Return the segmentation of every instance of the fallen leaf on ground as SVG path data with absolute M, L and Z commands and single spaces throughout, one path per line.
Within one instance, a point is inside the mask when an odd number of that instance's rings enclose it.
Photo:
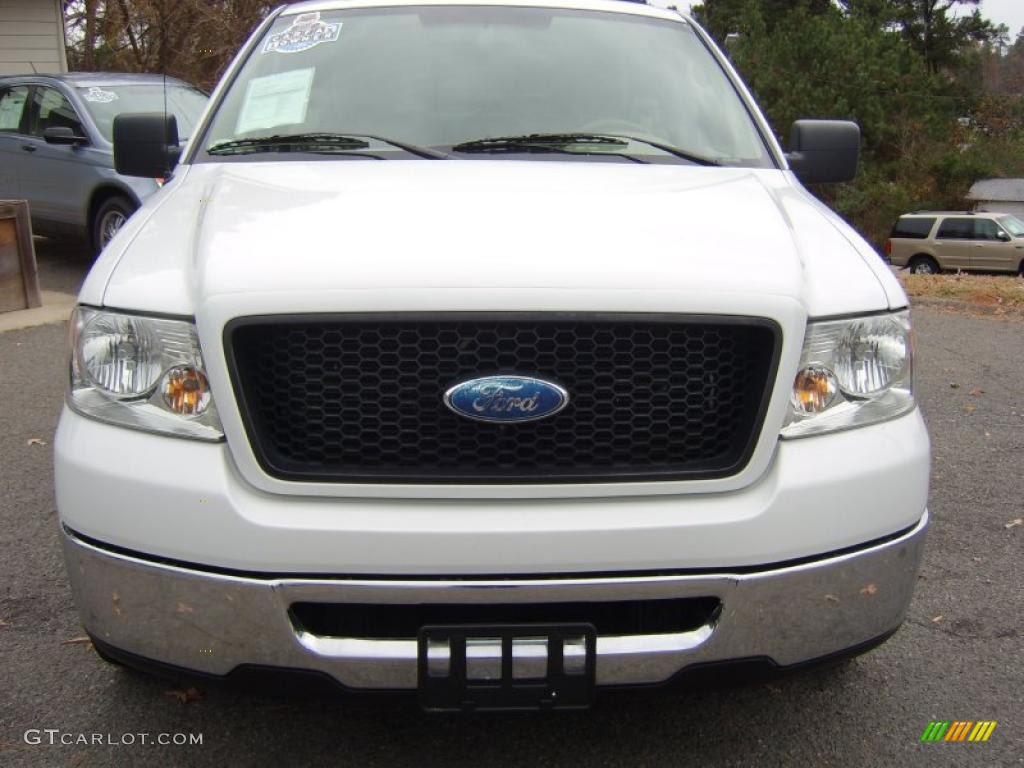
M 41 438 L 30 438 L 26 444 L 30 446 L 44 446 L 47 444 L 45 440 Z
M 1 619 L 0 620 L 0 629 L 3 629 L 9 627 L 10 625 L 9 623 Z
M 1016 526 L 1024 525 L 1024 518 L 1017 518 L 1005 524 L 1004 523 L 1004 528 L 1008 529 L 1012 528 Z
M 183 703 L 188 703 L 198 701 L 203 698 L 203 693 L 194 687 L 190 687 L 182 690 L 177 689 L 173 690 L 165 691 L 166 696 L 177 699 Z
M 874 583 L 870 583 L 860 590 L 860 594 L 869 596 L 877 593 L 877 588 Z
M 983 389 L 975 387 L 971 389 L 968 393 L 969 396 L 979 396 L 985 393 Z
M 837 596 L 832 594 L 825 594 L 824 599 L 829 602 L 839 603 L 841 599 Z
M 93 641 L 87 636 L 78 636 L 76 637 L 62 641 L 60 645 L 86 645 L 91 646 Z
M 969 414 L 974 412 L 976 410 L 976 406 L 972 404 L 968 404 L 964 406 L 964 411 Z
M 937 615 L 931 619 L 932 624 L 933 623 L 938 623 L 943 620 L 944 616 L 945 615 Z
M 955 389 L 957 389 L 961 386 L 957 383 L 953 382 L 950 383 L 950 388 Z

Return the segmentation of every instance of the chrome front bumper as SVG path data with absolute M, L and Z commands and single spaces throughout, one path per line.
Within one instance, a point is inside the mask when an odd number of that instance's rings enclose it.
M 901 625 L 912 595 L 928 523 L 927 512 L 913 529 L 881 544 L 801 564 L 755 572 L 585 578 L 437 580 L 396 580 L 238 577 L 151 562 L 105 550 L 66 532 L 61 535 L 75 599 L 87 632 L 105 644 L 140 657 L 207 674 L 224 675 L 243 664 L 321 671 L 353 689 L 409 689 L 417 686 L 417 643 L 414 638 L 379 640 L 313 635 L 294 624 L 288 607 L 297 601 L 370 604 L 523 603 L 621 601 L 695 597 L 719 597 L 723 608 L 708 623 L 693 630 L 670 634 L 597 637 L 596 682 L 600 686 L 659 683 L 693 664 L 766 656 L 782 667 L 822 657 L 877 639 Z

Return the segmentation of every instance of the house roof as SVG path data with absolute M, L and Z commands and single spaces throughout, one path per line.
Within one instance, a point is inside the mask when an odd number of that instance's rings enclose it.
M 1024 179 L 989 179 L 976 182 L 971 188 L 967 195 L 967 199 L 974 200 L 1014 202 L 1024 202 Z

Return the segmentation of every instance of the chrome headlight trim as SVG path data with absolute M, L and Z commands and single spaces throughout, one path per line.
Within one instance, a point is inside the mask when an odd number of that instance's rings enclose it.
M 810 321 L 807 326 L 797 377 L 809 369 L 819 371 L 823 369 L 832 373 L 838 385 L 837 393 L 822 410 L 812 413 L 802 412 L 792 402 L 798 399 L 794 390 L 785 422 L 780 434 L 781 438 L 796 438 L 845 430 L 889 420 L 908 413 L 916 407 L 913 382 L 913 337 L 909 310 L 905 310 L 833 320 Z
M 222 441 L 224 437 L 215 403 L 210 399 L 200 414 L 183 415 L 173 411 L 161 388 L 167 372 L 183 366 L 194 369 L 205 377 L 205 368 L 194 322 L 187 319 L 171 318 L 78 305 L 73 312 L 69 324 L 70 372 L 66 401 L 70 409 L 83 416 L 102 422 L 147 432 L 212 442 Z

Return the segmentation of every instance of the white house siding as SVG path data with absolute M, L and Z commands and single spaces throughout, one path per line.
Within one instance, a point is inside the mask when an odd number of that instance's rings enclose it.
M 979 211 L 1008 213 L 1020 217 L 1024 217 L 1024 179 L 1018 178 L 1008 179 L 988 179 L 980 180 L 973 184 L 966 197 L 974 203 L 975 209 Z
M 1006 201 L 978 201 L 975 207 L 979 211 L 1006 213 L 1024 219 L 1024 202 Z
M 0 76 L 13 74 L 66 72 L 67 68 L 61 0 L 0 0 Z

